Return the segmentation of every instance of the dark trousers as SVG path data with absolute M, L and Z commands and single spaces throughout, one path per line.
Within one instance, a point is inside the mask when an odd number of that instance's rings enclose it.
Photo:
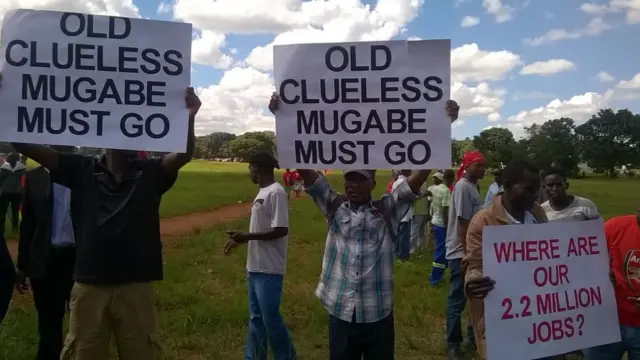
M 4 231 L 7 212 L 10 206 L 11 212 L 11 216 L 12 228 L 14 231 L 18 231 L 19 219 L 19 211 L 21 200 L 21 193 L 15 194 L 4 194 L 0 195 L 0 230 Z
M 394 360 L 394 319 L 392 313 L 385 318 L 376 322 L 370 323 L 355 323 L 355 312 L 354 317 L 350 323 L 330 315 L 329 324 L 329 344 L 330 360 Z
M 15 279 L 16 274 L 14 265 L 6 243 L 3 234 L 0 232 L 0 323 L 2 322 L 8 310 L 12 298 Z
M 462 272 L 461 259 L 454 259 L 449 261 L 450 277 L 450 292 L 447 300 L 446 339 L 448 347 L 460 346 L 463 341 L 461 318 L 463 312 L 466 304 L 466 298 L 464 292 L 464 273 Z M 467 326 L 467 332 L 469 343 L 475 346 L 475 337 L 470 321 Z
M 30 279 L 34 301 L 38 314 L 38 324 L 39 342 L 36 360 L 59 360 L 63 345 L 63 323 L 73 285 L 73 273 L 75 257 L 75 248 L 70 246 L 65 248 L 52 248 L 44 277 L 37 279 Z

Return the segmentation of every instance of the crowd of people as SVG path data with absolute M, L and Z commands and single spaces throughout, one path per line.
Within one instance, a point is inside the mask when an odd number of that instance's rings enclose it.
M 392 360 L 395 346 L 393 271 L 395 260 L 403 261 L 426 246 L 427 239 L 434 238 L 434 259 L 429 284 L 439 285 L 447 268 L 451 271 L 446 312 L 447 357 L 452 360 L 462 359 L 464 346 L 476 350 L 480 357 L 486 358 L 483 298 L 498 284 L 482 273 L 482 230 L 484 226 L 542 223 L 549 221 L 584 221 L 600 218 L 596 205 L 588 199 L 567 193 L 568 179 L 561 169 L 540 170 L 526 160 L 516 160 L 494 172 L 495 180 L 482 201 L 478 181 L 485 176 L 486 160 L 479 151 L 465 153 L 460 171 L 398 170 L 386 194 L 376 201 L 371 197 L 376 183 L 376 170 L 344 170 L 344 191 L 333 190 L 322 171 L 308 169 L 286 170 L 282 187 L 275 178 L 278 162 L 270 153 L 258 152 L 249 159 L 249 178 L 260 188 L 252 204 L 249 231 L 229 231 L 224 253 L 246 243 L 249 323 L 244 356 L 245 360 L 264 360 L 270 348 L 276 360 L 291 360 L 299 358 L 280 311 L 284 275 L 286 271 L 289 227 L 288 201 L 292 189 L 298 196 L 303 188 L 327 220 L 326 244 L 316 294 L 328 314 L 330 360 Z M 159 359 L 160 345 L 158 338 L 153 283 L 163 278 L 162 246 L 159 228 L 159 206 L 163 195 L 174 185 L 180 169 L 191 160 L 195 143 L 194 120 L 201 104 L 191 87 L 185 92 L 185 104 L 189 111 L 188 153 L 173 153 L 157 158 L 142 158 L 136 151 L 108 150 L 100 159 L 71 153 L 72 148 L 14 143 L 14 149 L 42 165 L 26 173 L 22 198 L 17 273 L 3 238 L 0 250 L 0 322 L 7 311 L 14 286 L 21 292 L 31 290 L 38 313 L 38 359 L 108 360 L 111 335 L 115 337 L 119 359 Z M 640 314 L 633 281 L 628 275 L 626 256 L 635 249 L 640 238 L 640 214 L 611 218 L 605 226 L 621 326 L 622 342 L 583 350 L 587 358 L 595 360 L 620 360 L 625 351 L 631 360 L 640 359 Z M 453 123 L 458 117 L 459 106 L 448 100 L 445 111 Z M 467 303 L 470 311 L 466 343 L 464 339 L 461 317 Z M 69 332 L 63 342 L 63 325 L 66 310 L 70 307 Z M 275 113 L 279 106 L 279 96 L 274 92 L 268 108 Z M 542 192 L 550 198 L 540 204 Z M 514 354 L 514 359 L 528 358 L 523 354 Z M 433 186 L 424 185 L 431 177 Z

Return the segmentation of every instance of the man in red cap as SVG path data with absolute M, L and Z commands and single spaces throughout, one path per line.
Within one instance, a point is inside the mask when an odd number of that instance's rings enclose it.
M 447 354 L 450 360 L 462 359 L 462 353 L 460 347 L 463 341 L 461 321 L 461 316 L 464 310 L 466 302 L 464 290 L 464 276 L 461 265 L 461 260 L 465 253 L 464 242 L 471 219 L 481 208 L 482 204 L 478 188 L 478 181 L 484 177 L 485 171 L 485 157 L 478 151 L 471 151 L 464 154 L 461 167 L 458 171 L 456 183 L 451 195 L 451 202 L 448 215 L 446 247 L 446 257 L 450 271 L 450 292 L 447 303 L 447 324 L 446 328 Z M 467 333 L 470 347 L 475 348 L 475 340 L 472 326 L 468 325 Z

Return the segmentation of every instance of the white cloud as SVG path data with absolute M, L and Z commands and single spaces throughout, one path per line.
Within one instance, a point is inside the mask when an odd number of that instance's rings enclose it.
M 237 67 L 225 72 L 219 83 L 205 88 L 198 88 L 197 92 L 203 104 L 198 115 L 196 126 L 197 135 L 207 134 L 216 131 L 222 131 L 234 133 L 242 133 L 248 131 L 274 130 L 274 120 L 271 114 L 265 111 L 270 96 L 273 91 L 273 79 L 268 75 L 250 67 L 244 68 Z
M 615 78 L 607 72 L 605 71 L 600 71 L 596 76 L 597 79 L 601 82 L 610 82 L 615 80 Z
M 578 124 L 585 121 L 598 111 L 603 108 L 611 107 L 614 100 L 636 100 L 640 99 L 640 72 L 629 80 L 624 80 L 620 81 L 612 88 L 607 90 L 601 94 L 593 92 L 588 92 L 581 95 L 574 96 L 567 100 L 554 99 L 546 105 L 526 111 L 522 111 L 515 115 L 508 118 L 509 122 L 507 125 L 515 133 L 521 135 L 524 127 L 534 124 L 541 124 L 549 120 L 564 117 L 572 118 Z
M 629 24 L 635 24 L 640 23 L 640 0 L 611 0 L 611 8 L 618 11 L 624 11 L 626 14 L 626 19 Z
M 459 105 L 461 109 L 460 117 L 483 116 L 493 119 L 500 116 L 499 112 L 504 104 L 504 97 L 507 92 L 503 89 L 493 89 L 485 82 L 479 84 L 475 87 L 469 87 L 460 82 L 452 83 L 451 92 L 451 96 Z
M 531 46 L 538 46 L 556 41 L 580 38 L 586 36 L 596 36 L 612 28 L 611 26 L 605 23 L 601 18 L 597 17 L 590 20 L 590 22 L 584 27 L 569 31 L 563 28 L 553 29 L 540 36 L 533 38 L 528 38 L 524 40 L 524 44 Z
M 570 61 L 563 59 L 552 59 L 547 61 L 540 61 L 529 64 L 523 67 L 520 72 L 521 75 L 538 75 L 547 76 L 556 74 L 562 72 L 573 70 L 576 68 L 575 64 Z
M 192 60 L 196 63 L 212 66 L 223 69 L 230 67 L 233 62 L 233 58 L 220 50 L 226 45 L 225 35 L 205 30 L 201 34 L 200 36 L 195 38 L 192 43 Z
M 492 122 L 496 122 L 501 120 L 501 115 L 498 113 L 490 113 L 488 117 L 488 121 Z
M 606 4 L 600 4 L 591 2 L 589 3 L 583 3 L 579 8 L 581 11 L 587 14 L 592 15 L 601 16 L 607 13 L 611 12 L 611 8 Z
M 508 5 L 503 4 L 501 0 L 483 0 L 483 5 L 486 10 L 486 12 L 491 14 L 495 16 L 495 21 L 499 23 L 506 22 L 512 19 L 513 11 L 514 13 L 514 8 Z
M 166 14 L 171 12 L 172 10 L 172 6 L 171 4 L 164 1 L 162 1 L 159 5 L 157 11 L 158 14 Z
M 481 50 L 476 43 L 471 44 L 466 44 L 452 50 L 451 58 L 452 64 L 452 82 L 469 81 L 480 81 L 497 80 L 501 79 L 515 68 L 521 64 L 520 56 L 507 50 L 495 51 L 489 51 Z
M 422 38 L 417 36 L 410 36 L 406 39 L 409 41 L 415 41 L 422 40 Z
M 461 21 L 461 27 L 473 27 L 479 24 L 480 22 L 479 18 L 470 16 L 465 16 Z

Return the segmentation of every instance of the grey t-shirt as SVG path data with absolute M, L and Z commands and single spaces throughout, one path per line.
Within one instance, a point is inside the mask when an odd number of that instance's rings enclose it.
M 280 184 L 276 182 L 266 187 L 261 188 L 253 203 L 251 211 L 250 228 L 250 232 L 255 233 L 267 232 L 276 227 L 289 227 L 287 194 L 284 189 Z M 252 240 L 248 242 L 247 269 L 250 272 L 254 272 L 284 275 L 286 268 L 288 241 L 288 237 L 285 236 L 274 240 L 264 241 Z
M 481 200 L 477 185 L 469 181 L 464 177 L 456 183 L 451 196 L 451 204 L 449 208 L 446 247 L 446 260 L 459 259 L 463 257 L 464 253 L 458 230 L 460 218 L 470 221 L 475 214 L 481 209 Z
M 549 222 L 558 221 L 582 221 L 599 219 L 600 215 L 596 205 L 589 199 L 577 196 L 574 196 L 574 201 L 569 206 L 564 209 L 557 211 L 553 209 L 548 200 L 541 205 L 545 212 Z

